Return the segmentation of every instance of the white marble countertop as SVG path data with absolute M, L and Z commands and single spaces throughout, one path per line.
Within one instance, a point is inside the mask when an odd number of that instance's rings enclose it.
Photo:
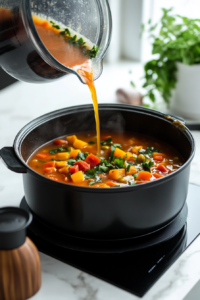
M 7 146 L 11 146 L 17 133 L 23 126 L 34 118 L 51 111 L 65 107 L 80 104 L 91 103 L 90 93 L 86 86 L 82 85 L 75 76 L 72 75 L 51 84 L 38 85 L 23 83 L 15 83 L 10 87 L 0 91 L 0 148 Z M 36 300 L 66 300 L 133 300 L 139 298 L 68 265 L 58 261 L 41 253 L 42 275 L 42 286 L 40 291 L 32 298 Z M 143 298 L 145 300 L 182 300 L 196 283 L 200 278 L 200 261 L 200 236 L 182 255 Z M 115 92 L 118 87 L 129 87 L 129 82 L 131 78 L 137 83 L 138 78 L 142 77 L 142 69 L 140 65 L 127 62 L 111 66 L 105 66 L 104 73 L 96 83 L 98 97 L 100 103 L 106 103 L 115 102 Z M 23 196 L 22 176 L 6 169 L 4 165 L 0 161 L 0 207 L 7 206 L 18 206 Z M 200 185 L 200 132 L 193 132 L 196 141 L 197 149 L 191 168 L 190 182 Z M 129 70 L 133 71 L 130 79 Z

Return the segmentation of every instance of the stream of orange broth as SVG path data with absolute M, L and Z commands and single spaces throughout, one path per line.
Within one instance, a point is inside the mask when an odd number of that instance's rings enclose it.
M 92 98 L 94 109 L 96 123 L 97 143 L 97 153 L 100 157 L 100 125 L 99 116 L 97 95 L 93 77 L 93 70 L 91 66 L 90 61 L 87 56 L 84 55 L 82 49 L 69 44 L 64 38 L 64 37 L 59 34 L 60 30 L 53 27 L 51 23 L 36 16 L 33 16 L 33 20 L 37 31 L 42 41 L 45 46 L 55 59 L 65 66 L 73 69 L 80 75 L 83 80 L 88 86 L 90 90 Z

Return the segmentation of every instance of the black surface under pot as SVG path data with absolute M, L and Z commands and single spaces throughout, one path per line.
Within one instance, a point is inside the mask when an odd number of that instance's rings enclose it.
M 157 230 L 166 225 L 175 218 L 182 208 L 187 197 L 190 168 L 190 164 L 194 155 L 194 140 L 190 132 L 184 125 L 170 117 L 158 112 L 144 108 L 125 105 L 110 104 L 108 105 L 99 105 L 101 125 L 101 130 L 108 130 L 136 132 L 157 138 L 171 145 L 182 155 L 186 162 L 180 169 L 165 177 L 148 183 L 115 189 L 106 189 L 81 187 L 55 182 L 35 172 L 27 166 L 26 162 L 32 153 L 43 144 L 64 135 L 90 130 L 95 130 L 95 124 L 94 113 L 92 105 L 85 105 L 68 108 L 50 113 L 36 119 L 25 126 L 17 135 L 14 142 L 14 148 L 2 148 L 0 154 L 8 168 L 23 175 L 24 189 L 27 202 L 33 213 L 50 226 L 58 229 L 66 233 L 80 238 L 95 239 L 124 239 L 136 237 L 147 234 Z

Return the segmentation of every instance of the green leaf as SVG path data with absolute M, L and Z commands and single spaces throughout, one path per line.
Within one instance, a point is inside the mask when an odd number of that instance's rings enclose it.
M 136 86 L 134 82 L 132 81 L 130 82 L 131 86 L 135 88 Z
M 48 152 L 52 155 L 53 155 L 60 152 L 68 152 L 68 148 L 64 147 L 61 147 L 59 148 L 52 149 Z
M 92 179 L 96 177 L 96 173 L 95 169 L 90 169 L 86 171 L 85 174 L 85 178 L 88 179 Z
M 148 170 L 146 171 L 151 172 L 150 168 L 154 165 L 154 162 L 150 161 L 148 162 L 146 162 L 142 163 L 142 167 L 143 165 L 144 170 Z
M 77 157 L 76 160 L 76 161 L 81 160 L 85 160 L 85 155 L 81 152 L 79 152 Z
M 75 159 L 69 159 L 67 162 L 67 164 L 73 166 L 76 161 Z
M 88 144 L 92 145 L 95 144 L 97 144 L 93 141 L 89 141 Z
M 85 160 L 89 154 L 90 153 L 86 152 L 84 154 Z
M 136 181 L 133 180 L 129 182 L 130 187 L 131 186 L 136 184 Z

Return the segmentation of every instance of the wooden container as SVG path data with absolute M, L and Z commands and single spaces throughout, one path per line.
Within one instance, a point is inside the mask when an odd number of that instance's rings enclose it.
M 33 217 L 21 209 L 15 208 L 4 208 L 0 210 L 0 300 L 24 300 L 33 296 L 40 289 L 41 283 L 41 270 L 39 253 L 36 247 L 29 238 L 26 237 L 26 229 Z

